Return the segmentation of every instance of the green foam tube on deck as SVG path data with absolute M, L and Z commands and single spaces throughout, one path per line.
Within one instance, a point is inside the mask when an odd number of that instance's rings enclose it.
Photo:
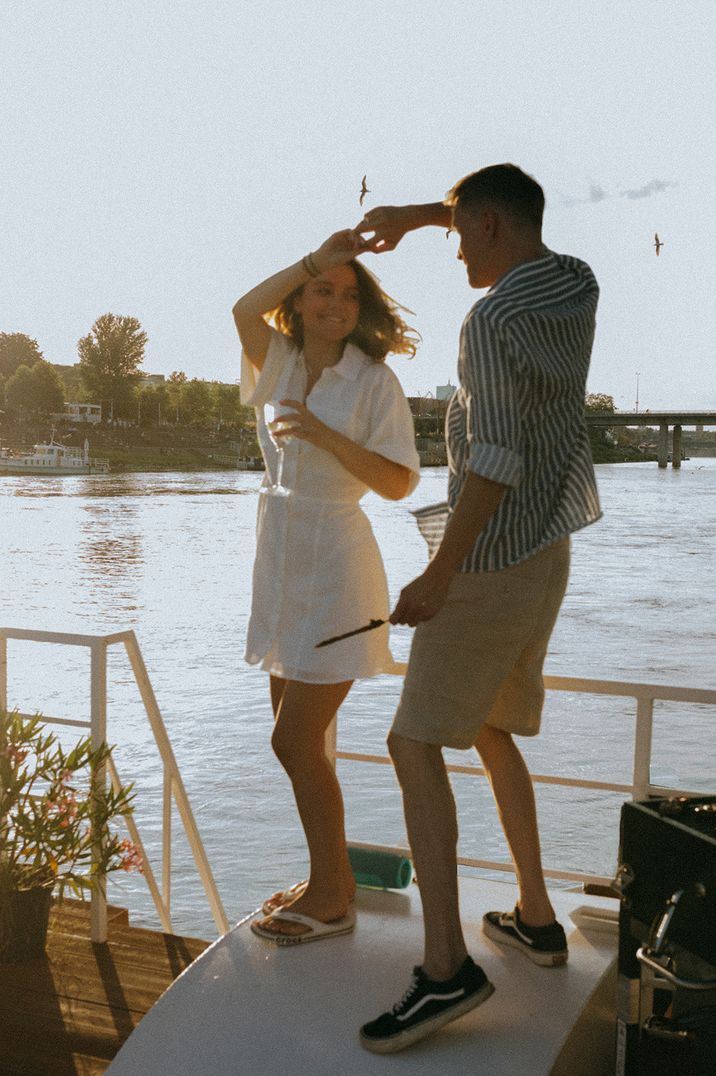
M 357 884 L 362 887 L 385 889 L 404 889 L 411 883 L 413 873 L 411 860 L 397 853 L 371 848 L 359 847 L 348 845 L 349 859 Z

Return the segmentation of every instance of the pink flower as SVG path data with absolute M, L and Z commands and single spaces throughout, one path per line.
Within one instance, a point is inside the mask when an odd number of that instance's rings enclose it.
M 124 853 L 120 862 L 120 869 L 128 872 L 136 869 L 140 874 L 144 874 L 143 867 L 143 857 L 138 847 L 130 840 L 125 838 L 120 843 L 120 850 Z
M 75 794 L 71 793 L 55 800 L 47 800 L 48 813 L 52 816 L 62 820 L 63 828 L 77 817 L 79 810 Z

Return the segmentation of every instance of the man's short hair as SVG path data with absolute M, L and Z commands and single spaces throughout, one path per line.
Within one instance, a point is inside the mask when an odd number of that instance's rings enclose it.
M 469 212 L 488 204 L 496 204 L 503 208 L 515 218 L 537 229 L 541 229 L 545 201 L 543 189 L 535 179 L 510 162 L 486 167 L 464 177 L 446 195 L 445 204 L 453 208 L 464 206 Z

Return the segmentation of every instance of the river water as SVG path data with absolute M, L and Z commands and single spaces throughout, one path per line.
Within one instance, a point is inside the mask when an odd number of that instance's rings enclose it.
M 269 750 L 271 722 L 265 674 L 243 663 L 260 474 L 226 472 L 49 478 L 0 477 L 0 622 L 6 626 L 91 634 L 135 629 L 227 913 L 235 921 L 277 886 L 305 876 L 306 855 L 287 780 Z M 605 519 L 574 536 L 571 583 L 549 651 L 547 673 L 715 688 L 716 459 L 686 461 L 680 472 L 658 470 L 654 463 L 603 465 L 597 468 Z M 529 766 L 536 772 L 629 781 L 634 704 L 628 700 L 550 693 L 540 737 L 522 741 Z M 537 787 L 545 861 L 550 866 L 610 874 L 615 866 L 620 795 Z M 159 837 L 162 769 L 126 658 L 116 647 L 109 654 L 109 733 L 122 779 L 136 781 L 138 824 L 155 863 Z M 9 643 L 9 705 L 59 717 L 89 717 L 89 661 L 86 651 L 37 644 Z M 656 710 L 653 779 L 711 792 L 716 789 L 715 708 L 661 703 Z M 446 470 L 426 469 L 416 493 L 398 505 L 370 495 L 363 501 L 383 551 L 392 595 L 422 569 L 426 552 L 409 510 L 444 498 Z M 391 768 L 341 762 L 338 767 L 345 792 L 348 838 L 394 844 L 405 842 L 399 796 Z M 338 745 L 344 749 L 381 752 L 400 688 L 397 677 L 382 677 L 356 684 L 341 712 Z M 461 818 L 461 852 L 483 858 L 508 858 L 486 782 L 458 776 L 454 783 Z M 213 937 L 213 922 L 179 825 L 175 826 L 173 908 L 175 930 Z M 157 923 L 144 882 L 136 875 L 113 876 L 109 899 L 130 906 L 134 922 L 153 926 Z M 391 638 L 395 659 L 407 658 L 411 630 L 394 628 Z

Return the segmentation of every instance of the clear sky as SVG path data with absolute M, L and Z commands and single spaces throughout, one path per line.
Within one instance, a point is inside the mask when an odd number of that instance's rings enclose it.
M 102 312 L 137 316 L 150 337 L 144 370 L 231 381 L 238 377 L 239 355 L 230 313 L 233 301 L 261 278 L 301 257 L 335 229 L 357 223 L 360 179 L 366 172 L 371 190 L 365 205 L 436 200 L 464 173 L 509 159 L 536 176 L 546 191 L 545 241 L 554 249 L 581 256 L 592 265 L 603 288 L 589 389 L 612 394 L 619 409 L 634 406 L 638 372 L 640 408 L 716 407 L 716 154 L 713 62 L 716 10 L 713 0 L 369 0 L 351 5 L 333 0 L 4 0 L 0 9 L 0 331 L 29 333 L 52 363 L 77 362 L 76 342 Z M 454 377 L 461 318 L 479 294 L 470 290 L 452 238 L 432 230 L 409 235 L 394 254 L 366 258 L 389 292 L 411 309 L 424 342 L 415 360 L 391 359 L 409 394 L 423 394 Z M 656 230 L 665 244 L 657 259 L 652 239 Z

